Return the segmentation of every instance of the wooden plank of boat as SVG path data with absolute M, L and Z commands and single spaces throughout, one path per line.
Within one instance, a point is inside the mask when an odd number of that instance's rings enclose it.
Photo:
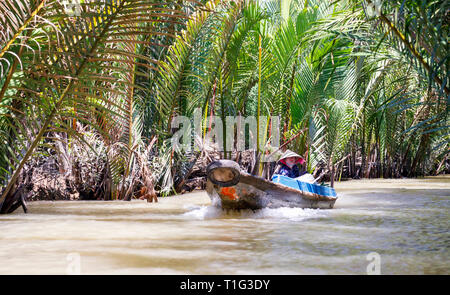
M 254 176 L 240 170 L 239 166 L 236 162 L 229 160 L 221 160 L 211 163 L 207 168 L 207 183 L 206 190 L 212 201 L 215 206 L 225 209 L 232 209 L 236 210 L 243 209 L 251 209 L 253 210 L 265 208 L 293 207 L 329 209 L 333 207 L 337 197 L 320 195 L 312 192 L 298 190 L 279 183 L 272 182 L 260 177 Z

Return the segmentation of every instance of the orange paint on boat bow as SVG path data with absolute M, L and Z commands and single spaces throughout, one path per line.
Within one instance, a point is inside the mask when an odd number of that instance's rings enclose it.
M 236 191 L 234 187 L 224 187 L 222 188 L 221 189 L 221 194 L 228 197 L 229 199 L 234 200 L 238 199 L 239 197 L 236 193 Z

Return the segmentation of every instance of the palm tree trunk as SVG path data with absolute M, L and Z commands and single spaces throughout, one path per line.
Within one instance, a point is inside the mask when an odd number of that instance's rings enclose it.
M 335 167 L 332 163 L 331 165 L 331 170 L 330 181 L 330 185 L 333 189 L 334 188 L 334 184 L 335 172 Z
M 365 178 L 369 178 L 370 176 L 370 165 L 371 149 L 371 145 L 372 129 L 373 128 L 369 127 L 369 133 L 367 139 L 367 154 L 365 158 L 366 165 L 364 166 L 368 166 L 367 171 L 365 171 Z M 367 165 L 367 160 L 369 163 L 369 165 Z
M 223 94 L 222 81 L 223 75 L 221 71 L 219 78 L 220 78 L 219 83 L 219 89 L 221 108 L 222 130 L 223 148 L 223 158 L 225 159 L 229 158 L 227 156 L 227 143 L 226 139 L 227 135 L 226 130 L 226 124 L 225 107 Z
M 447 160 L 447 156 L 448 155 L 444 156 L 442 160 L 439 164 L 436 170 L 435 175 L 438 175 L 440 170 L 442 166 L 446 161 Z
M 364 174 L 366 158 L 365 141 L 365 132 L 364 123 L 363 125 L 361 137 L 361 160 L 360 177 L 363 178 L 364 178 Z M 363 123 L 364 121 L 364 115 L 363 117 Z
M 409 176 L 411 177 L 418 174 L 416 170 L 417 170 L 417 166 L 418 164 L 421 160 L 426 152 L 429 142 L 429 133 L 425 134 L 422 134 L 420 143 L 415 156 L 412 163 L 411 168 L 409 172 Z

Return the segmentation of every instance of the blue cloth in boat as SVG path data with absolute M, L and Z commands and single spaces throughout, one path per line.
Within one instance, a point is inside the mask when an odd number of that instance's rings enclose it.
M 319 185 L 315 184 L 311 184 L 287 177 L 282 175 L 274 174 L 272 178 L 272 182 L 281 184 L 301 191 L 309 192 L 317 194 L 323 196 L 334 197 L 338 196 L 337 195 L 335 191 L 334 188 Z
M 286 165 L 282 163 L 279 164 L 281 164 L 281 168 L 279 170 L 276 174 L 279 175 L 288 176 L 286 177 L 295 178 L 301 176 L 307 172 L 305 172 L 301 173 L 297 165 L 295 165 L 291 168 L 290 168 Z

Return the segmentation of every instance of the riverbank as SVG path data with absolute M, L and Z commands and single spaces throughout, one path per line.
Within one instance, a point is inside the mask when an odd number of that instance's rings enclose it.
M 353 191 L 360 189 L 366 190 L 371 189 L 375 191 L 381 191 L 386 189 L 405 190 L 421 190 L 429 188 L 436 189 L 450 189 L 450 173 L 445 175 L 433 176 L 429 176 L 421 178 L 411 178 L 389 179 L 366 179 L 350 180 L 338 182 L 335 182 L 335 188 L 338 192 L 342 192 Z

